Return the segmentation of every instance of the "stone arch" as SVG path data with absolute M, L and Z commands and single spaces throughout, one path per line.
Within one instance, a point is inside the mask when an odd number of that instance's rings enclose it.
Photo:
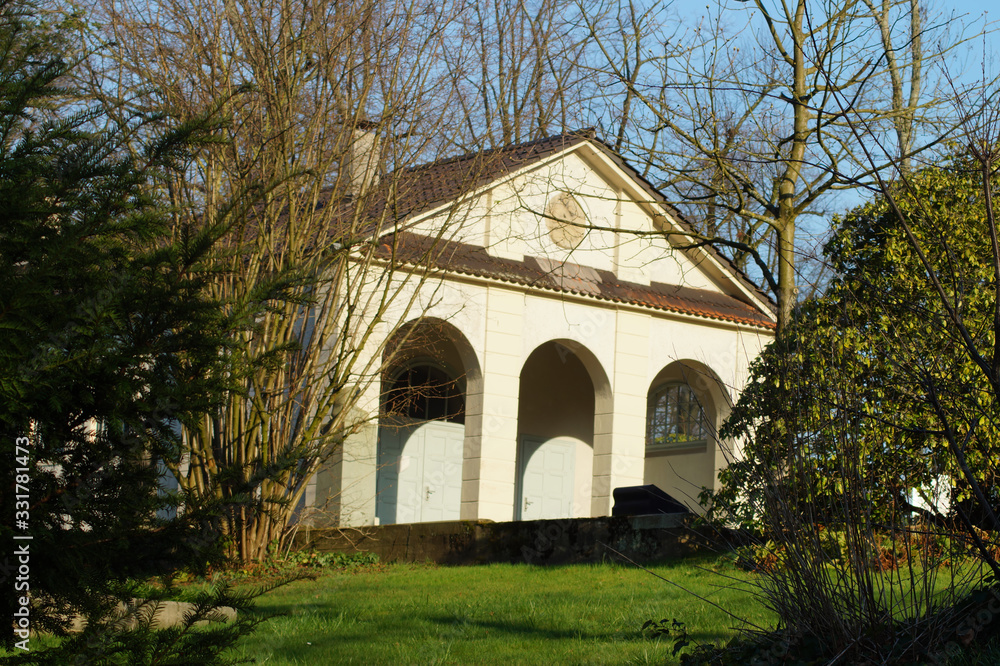
M 528 519 L 582 517 L 591 516 L 595 488 L 599 487 L 600 464 L 611 452 L 612 391 L 608 377 L 595 355 L 583 345 L 571 340 L 555 339 L 541 344 L 530 353 L 522 365 L 519 383 L 519 399 L 515 477 L 515 518 Z
M 376 495 L 376 515 L 380 523 L 405 523 L 460 519 L 464 467 L 478 454 L 482 417 L 482 373 L 477 355 L 465 335 L 451 323 L 434 317 L 421 317 L 400 325 L 390 337 L 383 354 L 377 450 Z
M 732 407 L 729 393 L 717 374 L 708 366 L 698 361 L 684 359 L 671 362 L 658 372 L 647 388 L 646 431 L 644 467 L 644 483 L 656 485 L 694 511 L 703 511 L 697 497 L 704 488 L 716 489 L 718 469 L 726 464 L 718 432 Z M 704 420 L 696 423 L 693 396 L 703 412 Z
M 384 348 L 382 363 L 384 374 L 416 358 L 423 357 L 435 359 L 445 367 L 462 368 L 466 393 L 482 394 L 482 375 L 478 356 L 464 333 L 457 327 L 448 321 L 435 317 L 419 317 L 399 325 L 390 336 Z

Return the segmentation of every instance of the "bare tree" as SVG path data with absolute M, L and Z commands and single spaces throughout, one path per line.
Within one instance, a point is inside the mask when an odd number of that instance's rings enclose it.
M 391 359 L 381 351 L 387 337 L 382 321 L 416 316 L 427 301 L 426 270 L 399 271 L 390 235 L 415 204 L 405 169 L 451 136 L 449 99 L 442 98 L 442 36 L 450 19 L 448 8 L 403 0 L 391 2 L 266 2 L 170 0 L 153 4 L 105 0 L 98 9 L 115 57 L 93 63 L 93 89 L 123 104 L 188 118 L 213 111 L 221 117 L 218 144 L 208 146 L 189 164 L 186 177 L 167 184 L 175 206 L 175 233 L 192 226 L 229 220 L 228 250 L 216 259 L 233 273 L 216 281 L 217 295 L 236 309 L 273 292 L 267 315 L 234 347 L 246 372 L 242 390 L 231 394 L 225 409 L 185 432 L 186 457 L 168 463 L 190 501 L 207 496 L 256 498 L 258 506 L 225 516 L 231 554 L 246 561 L 265 557 L 269 545 L 287 536 L 290 521 L 312 475 L 373 413 L 358 402 Z
M 901 3 L 884 0 L 879 4 L 872 0 L 863 0 L 878 27 L 885 61 L 885 66 L 891 88 L 892 125 L 896 135 L 896 155 L 902 168 L 909 170 L 914 139 L 915 116 L 922 103 L 923 68 L 925 55 L 923 51 L 923 20 L 924 8 L 919 0 L 910 0 L 904 6 L 903 16 L 898 16 Z M 895 23 L 901 18 L 908 21 L 908 31 L 904 31 L 903 35 L 894 34 Z M 900 36 L 904 43 L 900 44 Z
M 576 4 L 567 0 L 491 0 L 487 2 L 464 2 L 460 4 L 453 37 L 446 44 L 443 61 L 455 102 L 461 110 L 463 129 L 461 144 L 466 149 L 492 148 L 535 139 L 564 130 L 577 129 L 584 114 L 584 104 L 594 91 L 584 67 L 588 34 L 581 27 Z
M 593 19 L 590 28 L 597 47 L 604 54 L 605 74 L 618 84 L 615 92 L 626 101 L 607 122 L 621 152 L 646 165 L 643 172 L 670 195 L 698 228 L 689 243 L 711 242 L 728 249 L 741 264 L 749 262 L 779 301 L 779 333 L 787 324 L 797 297 L 796 236 L 803 218 L 826 215 L 830 194 L 873 184 L 872 174 L 889 164 L 867 165 L 860 147 L 865 141 L 881 140 L 883 126 L 896 132 L 889 153 L 909 161 L 917 128 L 938 107 L 924 91 L 927 68 L 947 51 L 947 46 L 929 52 L 923 10 L 917 2 L 827 1 L 799 0 L 790 4 L 755 0 L 739 11 L 720 5 L 717 12 L 681 35 L 654 10 L 618 12 L 614 41 Z M 871 133 L 862 136 L 851 133 L 837 99 L 848 99 L 855 118 L 863 118 Z

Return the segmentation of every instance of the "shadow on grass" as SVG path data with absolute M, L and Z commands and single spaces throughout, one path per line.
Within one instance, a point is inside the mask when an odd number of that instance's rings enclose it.
M 643 634 L 640 626 L 635 627 L 634 631 L 629 630 L 587 631 L 571 628 L 556 628 L 540 627 L 527 622 L 519 623 L 497 620 L 471 619 L 457 619 L 452 616 L 427 616 L 424 620 L 436 623 L 444 630 L 448 628 L 461 631 L 472 629 L 495 635 L 506 634 L 512 638 L 525 639 L 566 640 L 578 640 L 588 642 L 650 642 L 658 639 Z M 687 634 L 693 642 L 710 642 L 718 640 L 718 636 L 709 632 L 698 631 Z M 662 636 L 660 640 L 673 640 L 668 636 Z
M 563 628 L 544 627 L 528 621 L 520 622 L 456 616 L 448 614 L 407 616 L 396 621 L 392 618 L 382 617 L 361 621 L 358 627 L 351 629 L 337 628 L 336 642 L 355 641 L 371 642 L 373 635 L 379 635 L 386 639 L 393 637 L 419 640 L 423 639 L 436 640 L 449 635 L 462 635 L 466 637 L 487 637 L 491 639 L 506 635 L 513 639 L 575 640 L 605 642 L 638 641 L 648 640 L 637 625 L 634 631 L 613 630 L 603 631 L 583 630 L 571 627 Z M 314 613 L 303 614 L 303 605 L 287 605 L 269 606 L 268 613 L 276 614 L 276 621 L 295 617 L 304 624 L 312 625 L 319 630 L 325 624 L 338 624 L 336 620 L 319 606 L 313 607 Z
M 496 620 L 457 618 L 453 616 L 443 615 L 439 616 L 425 616 L 424 620 L 436 624 L 444 631 L 450 630 L 464 632 L 468 631 L 490 633 L 494 636 L 506 634 L 512 638 L 525 639 L 602 641 L 642 640 L 642 636 L 637 630 L 633 636 L 631 632 L 613 631 L 599 632 L 587 631 L 571 628 L 553 628 L 541 627 L 529 622 L 515 622 Z

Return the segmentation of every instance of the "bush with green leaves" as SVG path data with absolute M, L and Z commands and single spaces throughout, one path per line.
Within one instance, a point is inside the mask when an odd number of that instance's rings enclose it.
M 970 496 L 957 461 L 947 446 L 942 413 L 949 423 L 971 423 L 995 412 L 989 388 L 948 327 L 946 308 L 928 288 L 926 273 L 884 197 L 877 199 L 845 215 L 825 251 L 836 276 L 824 295 L 799 305 L 788 333 L 768 347 L 753 365 L 750 381 L 722 431 L 722 436 L 744 439 L 743 457 L 722 474 L 722 491 L 715 496 L 719 511 L 733 511 L 736 519 L 752 519 L 753 509 L 780 485 L 782 498 L 819 522 L 831 522 L 857 509 L 889 523 L 911 513 L 908 490 L 928 485 L 944 473 L 955 481 L 958 501 Z M 948 250 L 929 257 L 936 271 L 945 276 L 961 314 L 981 343 L 991 345 L 993 261 L 988 242 L 980 181 L 973 160 L 960 154 L 945 163 L 919 171 L 895 194 L 904 214 L 914 213 L 913 232 Z M 966 461 L 992 486 L 996 428 L 977 432 L 977 446 L 967 448 Z M 864 484 L 868 506 L 844 506 L 845 480 L 856 478 Z M 762 480 L 773 475 L 770 489 Z
M 721 488 L 713 497 L 714 515 L 754 529 L 761 545 L 769 539 L 781 564 L 764 569 L 758 580 L 764 602 L 780 616 L 777 635 L 791 636 L 816 657 L 857 660 L 916 659 L 942 641 L 949 630 L 944 611 L 982 581 L 984 569 L 996 568 L 997 538 L 979 527 L 994 529 L 997 463 L 1000 348 L 997 344 L 998 261 L 992 194 L 1000 180 L 972 146 L 939 164 L 918 170 L 842 218 L 825 250 L 836 276 L 823 295 L 798 307 L 792 325 L 754 362 L 749 383 L 720 434 L 742 442 L 742 457 L 721 474 Z M 910 492 L 943 478 L 953 487 L 952 513 L 919 510 L 910 503 Z M 949 558 L 934 548 L 914 549 L 920 538 L 955 545 L 982 565 L 944 568 L 937 566 Z
M 367 565 L 377 564 L 379 560 L 377 553 L 367 552 L 344 553 L 340 552 L 322 552 L 313 550 L 291 551 L 286 558 L 285 562 L 297 566 L 315 568 L 350 568 Z

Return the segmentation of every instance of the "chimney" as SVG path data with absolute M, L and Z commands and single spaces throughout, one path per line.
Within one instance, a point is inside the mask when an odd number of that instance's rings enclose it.
M 344 158 L 342 165 L 347 181 L 346 193 L 355 198 L 363 196 L 370 188 L 378 183 L 378 171 L 380 159 L 380 149 L 377 132 L 377 123 L 369 121 L 358 121 L 352 130 L 351 143 Z

